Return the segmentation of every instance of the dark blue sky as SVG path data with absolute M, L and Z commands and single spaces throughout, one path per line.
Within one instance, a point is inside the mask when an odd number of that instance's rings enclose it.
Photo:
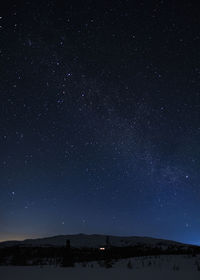
M 0 20 L 0 94 L 1 98 L 0 123 L 0 240 L 74 233 L 98 233 L 122 235 L 140 235 L 153 236 L 187 242 L 200 243 L 200 82 L 200 18 L 196 1 L 96 1 L 53 1 L 15 1 L 9 2 L 1 9 Z

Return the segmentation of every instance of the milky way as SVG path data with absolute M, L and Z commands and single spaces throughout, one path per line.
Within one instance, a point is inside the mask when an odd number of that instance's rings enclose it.
M 176 3 L 169 1 L 79 1 L 52 1 L 37 2 L 31 1 L 12 1 L 12 5 L 5 4 L 0 15 L 0 93 L 1 97 L 0 136 L 0 240 L 74 233 L 98 233 L 124 235 L 143 235 L 172 239 L 196 244 L 200 242 L 200 147 L 200 65 L 200 35 L 199 28 L 200 22 L 197 4 L 193 1 L 183 1 Z

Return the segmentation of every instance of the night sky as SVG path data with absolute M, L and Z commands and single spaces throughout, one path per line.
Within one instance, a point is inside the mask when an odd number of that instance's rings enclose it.
M 42 1 L 7 1 L 0 10 L 0 222 L 0 240 L 29 238 L 62 234 L 87 233 L 152 236 L 192 243 L 200 244 L 200 22 L 198 1 L 149 0 L 141 1 Z

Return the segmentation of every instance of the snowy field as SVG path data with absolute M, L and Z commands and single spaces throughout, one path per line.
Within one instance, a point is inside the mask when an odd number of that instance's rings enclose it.
M 158 257 L 144 257 L 121 260 L 117 262 L 114 262 L 111 268 L 102 267 L 102 263 L 93 262 L 85 264 L 78 264 L 73 268 L 63 268 L 51 266 L 37 267 L 13 267 L 15 266 L 0 267 L 0 280 L 41 280 L 45 279 L 52 280 L 85 280 L 95 280 L 110 279 L 120 280 L 149 279 L 147 280 L 156 279 L 163 280 L 168 279 L 172 280 L 174 279 L 179 280 L 177 279 L 186 280 L 184 279 L 193 280 L 200 279 L 200 256 L 195 257 L 183 256 L 162 256 Z

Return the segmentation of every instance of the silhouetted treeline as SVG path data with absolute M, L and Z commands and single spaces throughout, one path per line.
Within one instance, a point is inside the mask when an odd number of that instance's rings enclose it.
M 134 257 L 145 256 L 168 255 L 188 254 L 193 255 L 200 254 L 200 247 L 194 246 L 183 247 L 172 245 L 174 246 L 169 246 L 163 249 L 161 245 L 154 248 L 149 246 L 143 245 L 132 246 L 122 247 L 114 247 L 106 248 L 103 252 L 97 248 L 71 248 L 70 245 L 67 247 L 23 247 L 19 246 L 0 248 L 0 265 L 17 265 L 21 266 L 32 265 L 51 265 L 62 266 L 66 267 L 69 266 L 73 266 L 75 262 L 84 262 L 105 260 L 105 266 L 109 267 L 113 259 L 117 260 L 117 259 Z

